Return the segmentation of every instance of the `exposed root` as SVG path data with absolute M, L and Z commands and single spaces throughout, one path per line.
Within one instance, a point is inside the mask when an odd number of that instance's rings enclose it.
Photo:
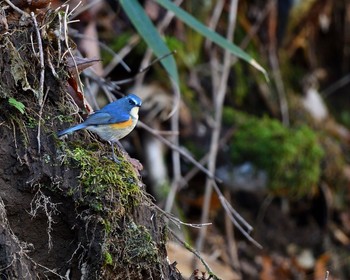
M 48 240 L 48 247 L 50 251 L 52 248 L 52 240 L 51 233 L 53 229 L 52 230 L 52 225 L 55 223 L 52 216 L 60 214 L 57 208 L 58 204 L 52 202 L 50 197 L 46 196 L 41 190 L 40 187 L 39 187 L 30 204 L 31 208 L 29 213 L 34 219 L 40 210 L 44 212 L 47 218 L 47 222 L 48 224 L 47 228 Z

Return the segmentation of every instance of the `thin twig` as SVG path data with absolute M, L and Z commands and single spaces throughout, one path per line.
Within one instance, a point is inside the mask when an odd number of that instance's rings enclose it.
M 235 239 L 235 235 L 233 223 L 231 221 L 230 212 L 229 214 L 226 210 L 225 213 L 225 229 L 227 244 L 227 252 L 229 256 L 230 260 L 230 263 L 232 263 L 232 266 L 235 270 L 240 276 L 241 278 L 241 268 L 239 260 L 238 251 L 237 245 Z M 231 204 L 231 194 L 229 189 L 225 187 L 224 192 L 225 200 L 227 201 L 230 206 Z
M 59 76 L 56 71 L 54 67 L 51 59 L 51 55 L 48 49 L 47 52 L 47 62 L 49 66 L 49 67 L 51 70 L 52 75 L 58 80 L 60 79 Z
M 237 212 L 225 198 L 219 188 L 215 182 L 213 182 L 213 186 L 218 195 L 220 201 L 229 217 L 238 230 L 243 234 L 245 238 L 253 244 L 260 249 L 262 249 L 263 248 L 261 244 L 260 244 L 254 239 L 250 236 L 250 234 L 253 228 L 252 227 L 249 223 L 245 221 L 243 217 Z
M 74 256 L 76 255 L 78 251 L 81 247 L 83 248 L 83 246 L 81 244 L 81 242 L 79 242 L 76 249 L 75 249 L 70 258 L 68 261 L 66 261 L 67 264 L 71 264 L 72 261 Z
M 77 10 L 74 14 L 74 16 L 72 12 L 70 18 L 73 19 L 77 17 L 94 6 L 100 3 L 101 2 L 103 1 L 101 0 L 97 0 L 93 1 L 89 3 L 89 2 L 82 7 L 82 8 L 78 10 L 76 9 Z
M 103 77 L 104 77 L 108 76 L 113 69 L 120 63 L 121 63 L 124 68 L 129 72 L 131 72 L 131 70 L 128 66 L 123 60 L 124 57 L 131 52 L 132 49 L 137 45 L 140 40 L 140 36 L 138 35 L 133 35 L 128 41 L 126 45 L 117 53 L 116 53 L 112 50 L 111 50 L 113 53 L 113 57 L 111 61 L 104 67 L 103 72 Z M 100 46 L 103 48 L 103 45 Z
M 323 96 L 325 98 L 332 94 L 341 88 L 345 86 L 350 83 L 350 74 L 347 74 L 338 80 L 334 83 L 329 86 L 325 89 L 321 91 L 321 96 Z
M 227 201 L 219 190 L 218 186 L 214 183 L 213 185 L 215 189 L 219 196 L 219 199 L 221 199 L 222 204 L 238 221 L 239 222 L 247 229 L 245 231 L 249 234 L 252 232 L 253 228 L 237 211 L 233 208 L 231 204 Z
M 58 53 L 57 66 L 55 67 L 59 68 L 59 66 L 63 59 L 62 52 L 61 40 L 62 36 L 62 29 L 63 31 L 62 24 L 62 15 L 61 13 L 57 13 L 58 15 L 59 26 L 58 30 L 58 34 L 56 35 L 57 39 Z
M 66 277 L 59 274 L 55 271 L 54 270 L 47 267 L 36 262 L 30 257 L 26 254 L 24 255 L 35 265 L 40 267 L 44 269 L 48 272 L 49 272 L 63 280 L 67 280 L 67 278 Z
M 209 266 L 197 251 L 193 248 L 187 243 L 182 240 L 170 229 L 168 229 L 172 236 L 181 244 L 188 250 L 196 256 L 201 262 L 204 266 L 210 276 L 210 279 L 220 280 L 213 272 Z
M 144 74 L 144 72 L 148 71 L 150 67 L 154 64 L 167 57 L 174 54 L 176 52 L 171 52 L 162 56 L 151 61 L 149 65 L 144 68 L 140 68 L 140 69 L 137 74 L 133 77 L 121 80 L 115 81 L 107 81 L 104 79 L 95 75 L 96 77 L 90 75 L 85 72 L 84 71 L 84 75 L 88 77 L 97 81 L 101 81 L 99 85 L 99 86 L 103 86 L 101 84 L 102 82 L 112 86 L 114 85 L 118 87 L 120 85 L 127 84 L 137 80 L 137 77 Z M 179 91 L 176 91 L 175 94 L 176 98 L 174 103 L 175 105 L 170 113 L 169 112 L 168 118 L 170 118 L 174 111 L 178 109 L 178 105 L 180 104 L 180 94 L 176 94 Z M 134 87 L 137 88 L 137 86 Z
M 75 12 L 82 3 L 82 1 L 80 1 L 74 6 L 76 7 L 73 7 L 69 12 L 69 5 L 67 5 L 66 14 L 67 14 L 67 18 L 69 18 L 73 17 L 74 12 Z
M 41 37 L 36 18 L 34 12 L 30 12 L 32 13 L 30 14 L 34 23 L 35 28 L 38 42 L 39 53 L 40 65 L 40 78 L 39 87 L 38 98 L 38 102 L 40 106 L 43 104 L 44 94 L 44 83 L 45 75 L 44 56 L 43 47 Z
M 208 226 L 213 224 L 212 223 L 196 224 L 190 223 L 186 223 L 182 221 L 178 218 L 173 215 L 169 212 L 165 211 L 159 207 L 155 204 L 152 204 L 153 206 L 154 207 L 171 221 L 179 228 L 180 228 L 180 225 L 183 225 L 195 228 L 200 228 L 204 226 Z
M 149 70 L 153 65 L 168 57 L 169 56 L 175 55 L 176 51 L 172 51 L 160 57 L 155 59 L 148 64 L 145 68 L 140 68 L 139 72 L 145 72 Z
M 43 103 L 41 104 L 39 112 L 38 123 L 38 131 L 37 136 L 38 150 L 38 154 L 42 153 L 41 152 L 41 124 L 42 116 L 44 105 L 48 95 L 49 89 L 50 88 L 48 88 L 44 97 Z

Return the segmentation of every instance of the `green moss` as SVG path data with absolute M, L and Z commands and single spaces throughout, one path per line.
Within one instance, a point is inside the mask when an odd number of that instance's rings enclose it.
M 97 212 L 104 212 L 108 214 L 111 211 L 117 209 L 120 215 L 125 212 L 126 207 L 132 207 L 138 204 L 141 196 L 141 191 L 139 187 L 137 175 L 130 163 L 119 157 L 120 163 L 116 163 L 107 157 L 101 155 L 98 145 L 93 144 L 89 146 L 85 145 L 86 149 L 81 147 L 76 147 L 72 149 L 64 147 L 65 158 L 64 163 L 74 165 L 80 169 L 80 174 L 78 177 L 80 184 L 80 188 L 71 189 L 66 193 L 75 197 L 77 202 L 83 205 L 87 205 Z
M 104 226 L 105 233 L 108 235 L 112 230 L 112 225 L 109 220 L 103 220 L 102 222 Z
M 153 241 L 151 236 L 148 230 L 143 226 L 137 225 L 133 222 L 131 222 L 127 225 L 127 229 L 123 234 L 124 243 L 125 241 L 123 252 L 123 261 L 126 263 L 133 263 L 138 262 L 136 263 L 144 262 L 146 259 L 148 264 L 158 262 L 157 256 L 158 252 L 156 245 Z
M 113 260 L 112 256 L 109 252 L 105 251 L 104 254 L 104 264 L 107 265 L 111 265 L 113 264 Z
M 108 275 L 110 271 L 114 270 L 116 271 L 121 270 L 123 271 L 127 270 L 130 277 L 130 279 L 142 279 L 140 275 L 137 277 L 131 277 L 134 276 L 133 272 L 142 270 L 147 271 L 151 268 L 160 264 L 158 256 L 159 254 L 156 243 L 152 240 L 152 236 L 146 227 L 135 224 L 132 219 L 125 217 L 123 220 L 123 226 L 116 228 L 114 234 L 110 234 L 102 246 L 104 253 L 104 264 L 106 265 L 104 274 Z
M 74 123 L 74 119 L 72 115 L 60 115 L 56 116 L 56 117 L 61 124 L 64 123 Z
M 305 126 L 289 129 L 285 127 L 278 121 L 266 117 L 261 119 L 246 116 L 244 119 L 242 114 L 238 114 L 238 128 L 233 137 L 230 149 L 231 153 L 231 157 L 235 164 L 239 164 L 248 161 L 252 162 L 255 166 L 267 171 L 269 178 L 269 188 L 280 194 L 297 195 L 297 196 L 306 195 L 314 191 L 320 176 L 320 165 L 324 152 L 318 142 L 316 135 L 312 130 Z
M 38 125 L 38 120 L 33 117 L 28 115 L 27 117 L 26 126 L 29 128 L 36 128 Z

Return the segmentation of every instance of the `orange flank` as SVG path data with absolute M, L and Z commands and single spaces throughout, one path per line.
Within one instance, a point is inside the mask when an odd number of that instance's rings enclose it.
M 129 118 L 130 119 L 124 122 L 117 123 L 111 124 L 112 127 L 116 129 L 121 129 L 126 128 L 132 125 L 132 120 L 133 119 Z

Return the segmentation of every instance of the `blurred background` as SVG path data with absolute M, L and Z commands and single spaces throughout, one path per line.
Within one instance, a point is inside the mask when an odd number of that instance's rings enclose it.
M 148 0 L 139 2 L 170 50 L 174 52 L 179 78 L 179 90 L 175 89 L 160 62 L 151 63 L 155 58 L 118 1 L 108 0 L 85 0 L 80 4 L 70 1 L 70 8 L 77 6 L 73 16 L 80 21 L 71 24 L 71 35 L 82 57 L 100 60 L 81 74 L 86 98 L 94 109 L 100 107 L 125 93 L 134 92 L 143 99 L 140 119 L 148 129 L 139 127 L 122 142 L 132 157 L 138 159 L 144 167 L 142 175 L 148 191 L 155 199 L 156 204 L 175 215 L 183 222 L 196 224 L 213 223 L 200 229 L 185 225 L 176 230 L 178 236 L 199 250 L 216 275 L 226 279 L 350 279 L 350 221 L 349 190 L 350 170 L 349 166 L 350 114 L 350 0 L 288 0 L 212 1 L 208 0 L 176 1 L 178 5 L 197 20 L 235 44 L 250 56 L 267 71 L 269 82 L 255 67 L 231 54 L 194 30 L 154 1 Z M 188 278 L 196 268 L 205 271 L 181 245 L 169 240 L 169 259 L 177 262 L 179 270 Z M 178 151 L 194 159 L 219 179 L 216 183 Z M 159 139 L 159 135 L 174 144 L 175 149 Z M 228 204 L 232 206 L 247 223 L 243 222 Z

